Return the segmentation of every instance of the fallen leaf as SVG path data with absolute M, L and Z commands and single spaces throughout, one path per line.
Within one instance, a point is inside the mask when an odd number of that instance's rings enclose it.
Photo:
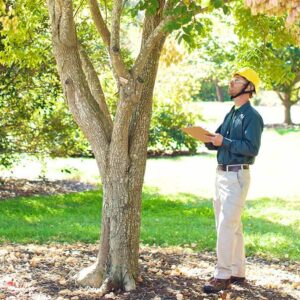
M 59 282 L 60 285 L 64 285 L 68 282 L 64 279 L 61 279 Z
M 107 299 L 115 299 L 115 295 L 112 291 L 111 293 L 105 295 L 104 298 Z
M 30 266 L 33 267 L 37 267 L 40 263 L 42 259 L 40 257 L 36 256 L 35 256 L 31 259 L 30 264 Z
M 8 266 L 7 271 L 10 272 L 14 272 L 15 270 L 13 265 L 12 264 Z
M 73 265 L 74 265 L 78 262 L 77 261 L 74 257 L 69 257 L 66 259 L 66 263 Z
M 62 290 L 58 293 L 61 295 L 69 295 L 67 294 L 71 293 L 71 291 L 67 289 L 63 289 L 65 290 Z
M 295 289 L 299 289 L 300 287 L 300 282 L 295 282 L 294 284 L 293 282 L 293 286 Z
M 181 293 L 177 293 L 179 294 L 176 294 L 176 300 L 183 300 L 184 298 L 182 294 Z

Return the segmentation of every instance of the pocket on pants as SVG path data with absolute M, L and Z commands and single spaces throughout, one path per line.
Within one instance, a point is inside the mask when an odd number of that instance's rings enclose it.
M 241 196 L 244 202 L 246 201 L 247 194 L 249 189 L 250 181 L 250 171 L 248 170 L 242 170 L 238 172 L 237 173 L 237 177 L 239 184 L 239 185 L 241 189 Z
M 222 172 L 219 177 L 218 180 L 218 188 L 220 196 L 220 201 L 222 206 L 229 204 L 240 207 L 244 207 L 244 202 L 243 192 L 240 186 L 237 175 L 237 172 Z
M 236 173 L 237 180 L 239 184 L 241 189 L 243 190 L 244 189 L 248 190 L 250 181 L 250 171 L 248 170 L 241 170 L 237 172 Z
M 217 184 L 225 186 L 230 186 L 238 183 L 238 179 L 236 173 L 238 172 L 224 172 L 220 171 L 223 173 L 219 173 L 217 180 Z

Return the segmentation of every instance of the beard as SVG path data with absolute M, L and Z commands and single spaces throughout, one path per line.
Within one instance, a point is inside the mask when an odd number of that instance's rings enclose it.
M 243 88 L 237 89 L 233 89 L 229 87 L 228 88 L 228 94 L 231 96 L 233 96 L 239 93 L 242 89 Z

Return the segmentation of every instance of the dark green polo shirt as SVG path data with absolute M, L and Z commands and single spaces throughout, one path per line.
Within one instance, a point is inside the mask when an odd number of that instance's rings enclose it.
M 205 143 L 206 147 L 211 150 L 217 150 L 217 156 L 218 164 L 228 165 L 237 164 L 253 164 L 255 159 L 259 151 L 261 142 L 261 137 L 264 125 L 261 115 L 254 109 L 249 101 L 237 109 L 233 106 L 229 113 L 225 117 L 223 122 L 216 131 L 216 133 L 220 133 L 223 137 L 223 144 L 219 147 L 213 146 L 213 143 Z

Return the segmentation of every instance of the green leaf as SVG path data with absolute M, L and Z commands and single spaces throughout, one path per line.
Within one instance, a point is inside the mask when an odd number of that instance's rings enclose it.
M 221 8 L 223 9 L 223 13 L 226 15 L 229 15 L 230 13 L 230 7 L 225 5 Z
M 182 41 L 183 35 L 180 35 L 178 39 L 178 40 L 179 45 Z
M 192 44 L 193 40 L 192 42 L 192 37 L 190 35 L 184 34 L 182 36 L 183 40 L 189 44 Z
M 185 34 L 190 35 L 191 35 L 192 31 L 194 27 L 194 25 L 192 24 L 189 25 L 184 27 L 182 27 L 182 31 L 183 30 Z
M 149 2 L 149 0 L 146 2 L 144 3 L 147 3 L 147 13 L 151 15 L 155 14 L 156 10 L 159 8 L 159 4 L 157 0 L 150 0 Z
M 199 34 L 203 32 L 204 26 L 203 27 L 202 23 L 196 23 L 195 25 L 195 29 L 198 33 Z
M 224 3 L 223 0 L 211 0 L 212 5 L 216 8 L 218 8 L 222 7 Z
M 165 29 L 167 32 L 171 32 L 173 31 L 181 28 L 181 24 L 180 24 L 176 22 L 168 22 L 170 23 L 166 24 Z
M 188 23 L 191 22 L 192 18 L 192 15 L 187 15 L 183 17 L 182 17 L 178 20 L 178 24 L 179 23 L 183 25 Z

